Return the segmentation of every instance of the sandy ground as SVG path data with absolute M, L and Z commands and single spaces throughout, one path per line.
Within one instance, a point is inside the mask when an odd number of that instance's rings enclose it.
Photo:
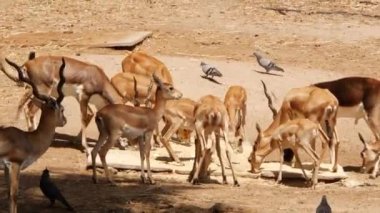
M 291 88 L 350 75 L 378 77 L 380 34 L 379 1 L 292 1 L 235 1 L 229 0 L 221 2 L 187 0 L 180 3 L 176 1 L 99 1 L 49 1 L 1 1 L 0 46 L 8 57 L 22 63 L 30 50 L 36 50 L 38 54 L 60 54 L 71 55 L 81 53 L 80 59 L 100 65 L 110 77 L 120 70 L 120 61 L 128 51 L 77 46 L 77 41 L 84 38 L 93 37 L 105 32 L 136 30 L 152 30 L 154 36 L 136 48 L 149 52 L 164 62 L 172 72 L 176 87 L 187 97 L 197 99 L 206 94 L 213 94 L 223 98 L 229 85 L 240 84 L 248 90 L 248 123 L 247 128 L 248 144 L 257 136 L 253 125 L 257 122 L 264 126 L 269 125 L 272 115 L 267 108 L 260 81 L 264 80 L 276 98 L 275 105 L 279 106 L 285 93 Z M 343 119 L 338 121 L 338 130 L 341 137 L 340 162 L 349 176 L 345 181 L 330 183 L 321 182 L 316 190 L 307 189 L 302 180 L 285 181 L 283 185 L 275 186 L 273 180 L 240 178 L 241 188 L 216 184 L 191 185 L 186 182 L 186 176 L 171 174 L 153 174 L 159 184 L 152 186 L 140 185 L 138 172 L 119 172 L 116 177 L 118 183 L 116 187 L 106 184 L 102 174 L 100 184 L 92 184 L 90 172 L 86 170 L 86 156 L 75 147 L 68 145 L 67 140 L 72 141 L 79 130 L 79 107 L 72 98 L 66 98 L 64 103 L 69 122 L 64 128 L 59 128 L 57 138 L 50 149 L 34 165 L 22 172 L 19 202 L 20 212 L 65 212 L 59 204 L 52 209 L 47 208 L 48 202 L 42 195 L 38 187 L 39 176 L 46 165 L 51 169 L 52 177 L 78 212 L 205 212 L 216 203 L 223 203 L 224 212 L 313 212 L 322 194 L 326 194 L 334 212 L 379 212 L 379 180 L 369 180 L 367 174 L 357 173 L 361 162 L 359 154 L 362 146 L 357 137 L 357 131 L 363 132 L 366 138 L 372 137 L 362 121 L 356 127 L 353 120 Z M 15 107 L 23 89 L 16 86 L 1 73 L 0 124 L 26 128 L 24 119 L 15 119 Z M 255 50 L 268 54 L 287 70 L 281 76 L 260 74 L 262 70 L 250 55 Z M 217 80 L 222 84 L 215 84 L 200 77 L 200 60 L 218 66 L 225 76 Z M 0 212 L 6 212 L 7 203 L 3 175 L 0 179 Z M 284 15 L 269 9 L 269 7 L 286 8 L 295 10 Z M 98 134 L 93 122 L 88 129 L 90 139 L 96 139 Z M 164 149 L 157 149 L 154 153 L 165 155 Z M 244 169 L 243 157 L 237 157 L 240 165 Z M 181 155 L 181 145 L 174 148 Z M 275 153 L 268 159 L 277 159 Z M 357 187 L 349 187 L 353 184 L 361 184 Z M 215 177 L 219 182 L 221 177 Z

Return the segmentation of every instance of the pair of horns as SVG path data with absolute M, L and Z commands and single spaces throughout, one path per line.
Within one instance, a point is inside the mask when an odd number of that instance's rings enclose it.
M 24 82 L 28 84 L 32 87 L 33 95 L 37 98 L 45 102 L 47 102 L 51 100 L 51 98 L 45 95 L 39 93 L 37 88 L 33 82 L 28 78 L 27 78 L 24 76 L 20 66 L 19 66 L 15 63 L 11 61 L 6 58 L 5 61 L 11 66 L 17 70 L 19 78 L 19 80 Z M 64 97 L 64 95 L 62 89 L 63 86 L 65 82 L 65 79 L 63 74 L 65 66 L 65 61 L 63 57 L 62 60 L 62 64 L 59 69 L 59 74 L 60 80 L 57 86 L 58 97 L 57 97 L 56 101 L 59 105 L 61 103 Z

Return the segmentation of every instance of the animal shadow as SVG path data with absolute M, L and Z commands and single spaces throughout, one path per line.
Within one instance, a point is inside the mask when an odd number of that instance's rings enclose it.
M 221 84 L 223 84 L 219 82 L 212 78 L 204 76 L 201 75 L 201 77 L 208 80 L 212 82 L 220 85 Z
M 262 74 L 271 75 L 276 76 L 283 77 L 283 75 L 273 73 L 260 71 L 254 70 L 256 72 Z

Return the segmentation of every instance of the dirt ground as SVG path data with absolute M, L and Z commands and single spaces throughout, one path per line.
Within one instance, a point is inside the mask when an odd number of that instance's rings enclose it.
M 99 0 L 64 1 L 60 0 L 1 0 L 0 5 L 0 48 L 8 57 L 21 63 L 25 61 L 29 51 L 35 50 L 38 55 L 47 54 L 82 55 L 78 58 L 100 65 L 110 77 L 119 70 L 122 57 L 130 51 L 101 48 L 88 48 L 77 43 L 84 38 L 92 38 L 107 32 L 142 30 L 153 30 L 153 36 L 134 49 L 145 51 L 156 56 L 166 64 L 172 72 L 176 87 L 188 97 L 195 99 L 210 93 L 222 98 L 229 85 L 240 84 L 248 89 L 248 143 L 256 137 L 254 123 L 258 122 L 263 126 L 268 125 L 272 116 L 266 107 L 260 80 L 264 80 L 276 96 L 276 106 L 280 105 L 283 95 L 291 88 L 340 77 L 355 75 L 379 78 L 380 38 L 380 0 L 303 1 L 257 0 L 235 0 L 215 1 L 185 0 L 181 1 L 169 0 L 156 1 L 124 0 L 103 1 Z M 86 170 L 86 159 L 84 154 L 68 143 L 79 131 L 78 105 L 68 97 L 64 102 L 69 122 L 64 128 L 57 129 L 58 135 L 51 147 L 36 163 L 22 172 L 19 199 L 19 212 L 66 212 L 59 203 L 53 208 L 47 208 L 48 202 L 42 195 L 38 187 L 41 171 L 47 166 L 51 171 L 52 177 L 78 212 L 212 212 L 211 207 L 218 203 L 222 203 L 215 208 L 225 212 L 314 212 L 323 194 L 327 196 L 334 212 L 380 212 L 380 180 L 370 180 L 367 174 L 359 173 L 361 144 L 357 138 L 357 131 L 363 132 L 366 138 L 372 137 L 362 120 L 356 127 L 353 120 L 343 119 L 338 122 L 338 130 L 341 137 L 340 162 L 349 176 L 347 180 L 330 183 L 320 183 L 315 191 L 307 188 L 302 180 L 286 181 L 281 185 L 275 185 L 272 179 L 239 178 L 240 188 L 213 183 L 193 186 L 186 182 L 186 176 L 173 174 L 153 174 L 158 184 L 151 186 L 138 184 L 139 173 L 130 171 L 119 172 L 116 176 L 117 186 L 107 185 L 101 173 L 99 184 L 92 184 L 90 170 Z M 24 91 L 0 73 L 0 124 L 25 128 L 25 119 L 15 119 L 17 101 Z M 286 71 L 282 76 L 264 75 L 257 72 L 262 70 L 250 56 L 253 51 L 262 51 L 280 64 Z M 199 64 L 201 60 L 215 65 L 222 70 L 224 77 L 218 80 L 223 84 L 218 85 L 201 78 Z M 4 178 L 0 175 L 0 212 L 7 212 L 7 199 L 5 195 Z M 89 138 L 96 139 L 98 134 L 93 122 L 89 128 Z M 156 153 L 165 151 L 157 148 Z

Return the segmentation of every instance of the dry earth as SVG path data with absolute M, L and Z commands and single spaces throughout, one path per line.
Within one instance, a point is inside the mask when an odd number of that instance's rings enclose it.
M 20 0 L 14 1 L 2 0 L 0 4 L 0 47 L 7 56 L 21 63 L 30 50 L 36 50 L 38 54 L 58 54 L 73 55 L 80 52 L 81 59 L 95 63 L 104 68 L 110 77 L 119 70 L 121 58 L 129 51 L 86 47 L 77 44 L 80 40 L 94 38 L 107 32 L 139 30 L 152 30 L 154 35 L 136 48 L 151 53 L 163 61 L 172 71 L 176 86 L 187 96 L 196 99 L 210 92 L 222 98 L 229 85 L 240 84 L 247 88 L 249 96 L 248 104 L 249 114 L 247 131 L 250 142 L 256 135 L 253 125 L 256 121 L 265 126 L 270 122 L 271 114 L 266 107 L 260 80 L 264 80 L 276 96 L 278 107 L 284 94 L 290 88 L 349 75 L 379 77 L 380 37 L 380 1 L 343 0 L 339 1 L 303 1 L 289 0 L 251 1 L 247 0 L 205 1 L 188 0 L 178 1 L 152 1 L 124 0 L 104 1 Z M 322 194 L 326 194 L 334 212 L 378 212 L 380 208 L 379 180 L 369 180 L 367 175 L 356 172 L 361 163 L 359 153 L 361 146 L 356 133 L 361 130 L 369 138 L 369 131 L 361 122 L 355 127 L 352 120 L 340 120 L 338 124 L 340 136 L 344 139 L 340 153 L 341 164 L 350 175 L 346 181 L 322 184 L 315 190 L 307 189 L 302 181 L 286 181 L 283 185 L 275 186 L 272 180 L 240 178 L 241 188 L 216 184 L 191 185 L 186 182 L 186 177 L 172 174 L 155 174 L 158 184 L 154 186 L 138 185 L 138 172 L 119 172 L 116 179 L 120 184 L 116 187 L 109 186 L 103 180 L 97 186 L 91 182 L 90 171 L 85 170 L 85 156 L 76 147 L 68 146 L 67 141 L 79 132 L 78 105 L 70 98 L 64 101 L 69 119 L 68 125 L 57 131 L 61 134 L 43 157 L 22 173 L 19 200 L 20 212 L 65 212 L 59 204 L 52 209 L 46 208 L 48 204 L 37 187 L 41 170 L 47 166 L 51 169 L 55 180 L 77 212 L 205 212 L 216 203 L 223 203 L 221 209 L 225 212 L 313 212 Z M 24 119 L 15 119 L 15 106 L 23 91 L 1 73 L 0 124 L 25 128 Z M 266 75 L 255 72 L 261 70 L 250 56 L 255 49 L 270 56 L 287 70 L 282 76 Z M 214 64 L 222 70 L 225 76 L 219 80 L 221 85 L 214 84 L 199 77 L 200 73 L 199 64 L 201 60 Z M 7 205 L 3 175 L 0 179 L 0 212 L 6 212 Z M 89 137 L 96 140 L 97 132 L 92 123 L 89 130 Z M 356 187 L 347 187 L 355 183 L 363 185 Z M 281 9 L 279 13 L 269 8 Z M 166 153 L 159 148 L 156 153 Z M 180 146 L 175 146 L 181 154 Z

